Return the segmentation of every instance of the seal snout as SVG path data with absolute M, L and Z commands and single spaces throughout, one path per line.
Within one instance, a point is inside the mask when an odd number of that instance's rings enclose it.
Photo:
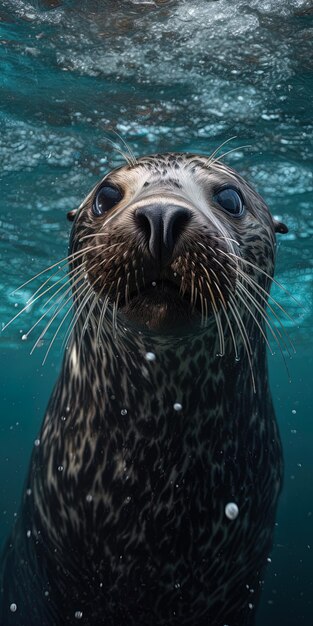
M 172 204 L 155 203 L 139 207 L 136 211 L 136 219 L 139 227 L 145 238 L 150 253 L 156 263 L 162 268 L 166 266 L 172 258 L 175 246 L 181 234 L 191 217 L 191 213 L 189 209 L 180 205 Z

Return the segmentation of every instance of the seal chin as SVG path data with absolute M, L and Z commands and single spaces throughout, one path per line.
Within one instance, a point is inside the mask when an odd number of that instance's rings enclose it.
M 146 329 L 167 334 L 167 333 L 176 334 L 192 328 L 199 324 L 200 316 L 198 311 L 189 302 L 189 306 L 186 306 L 187 295 L 182 295 L 178 287 L 173 283 L 165 281 L 160 283 L 156 283 L 148 288 L 132 296 L 127 303 L 122 304 L 119 309 L 123 316 L 128 321 Z

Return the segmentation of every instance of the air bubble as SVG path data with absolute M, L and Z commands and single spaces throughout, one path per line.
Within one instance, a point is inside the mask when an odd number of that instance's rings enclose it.
M 40 439 L 35 439 L 34 444 L 37 448 L 40 444 Z
M 183 405 L 177 402 L 175 403 L 174 403 L 173 407 L 175 411 L 181 411 L 183 407 L 181 406 Z
M 294 409 L 290 412 L 292 412 L 292 414 L 296 414 L 296 410 Z
M 225 514 L 228 519 L 233 520 L 237 518 L 239 513 L 239 509 L 236 503 L 232 502 L 229 502 L 225 507 Z
M 61 465 L 58 466 L 58 471 L 61 472 L 64 470 L 64 467 Z
M 83 615 L 82 611 L 76 611 L 75 614 L 75 618 L 78 619 L 82 619 Z
M 29 539 L 31 536 L 31 530 L 27 530 L 26 534 Z
M 17 605 L 16 603 L 12 603 L 10 606 L 10 611 L 12 612 L 16 612 L 17 610 Z
M 121 411 L 121 415 L 123 415 L 123 416 L 127 414 L 128 413 L 127 409 L 122 409 Z
M 147 352 L 145 356 L 146 360 L 150 361 L 151 362 L 155 360 L 156 359 L 156 355 L 152 352 Z
M 90 503 L 91 501 L 92 503 L 93 497 L 91 494 L 87 494 L 86 499 L 86 501 Z

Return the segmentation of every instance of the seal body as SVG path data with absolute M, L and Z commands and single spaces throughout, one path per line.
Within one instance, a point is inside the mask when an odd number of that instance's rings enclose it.
M 282 454 L 268 382 L 265 326 L 271 327 L 265 309 L 275 261 L 275 231 L 284 228 L 273 220 L 263 200 L 235 171 L 201 155 L 171 154 L 146 156 L 107 175 L 85 200 L 76 215 L 71 238 L 69 259 L 74 303 L 73 329 L 59 378 L 51 397 L 38 442 L 33 452 L 21 509 L 3 558 L 1 625 L 54 626 L 77 623 L 113 626 L 245 626 L 252 625 L 265 563 L 271 547 L 276 508 L 282 477 Z

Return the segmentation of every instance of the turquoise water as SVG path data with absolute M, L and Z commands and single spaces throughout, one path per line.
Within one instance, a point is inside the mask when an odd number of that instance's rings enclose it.
M 312 622 L 313 571 L 312 346 L 313 215 L 312 211 L 313 77 L 313 3 L 302 0 L 241 0 L 151 1 L 40 1 L 4 0 L 0 7 L 1 123 L 0 303 L 2 326 L 22 308 L 32 292 L 30 284 L 12 296 L 11 292 L 33 275 L 66 255 L 69 230 L 65 212 L 76 207 L 101 175 L 122 161 L 111 141 L 122 147 L 115 131 L 125 139 L 137 155 L 167 150 L 210 152 L 226 140 L 236 136 L 223 150 L 234 149 L 224 160 L 248 178 L 266 200 L 273 213 L 289 225 L 289 234 L 279 237 L 277 278 L 302 305 L 298 306 L 286 292 L 276 289 L 275 295 L 293 318 L 284 320 L 297 351 L 288 361 L 291 383 L 279 353 L 270 358 L 272 388 L 285 454 L 285 485 L 280 501 L 274 547 L 266 575 L 257 626 L 309 626 Z M 1 334 L 0 540 L 6 537 L 17 510 L 28 461 L 60 363 L 62 351 L 62 337 L 54 343 L 44 368 L 41 363 L 53 333 L 29 356 L 29 352 L 39 333 L 21 340 L 43 311 L 40 301 Z

